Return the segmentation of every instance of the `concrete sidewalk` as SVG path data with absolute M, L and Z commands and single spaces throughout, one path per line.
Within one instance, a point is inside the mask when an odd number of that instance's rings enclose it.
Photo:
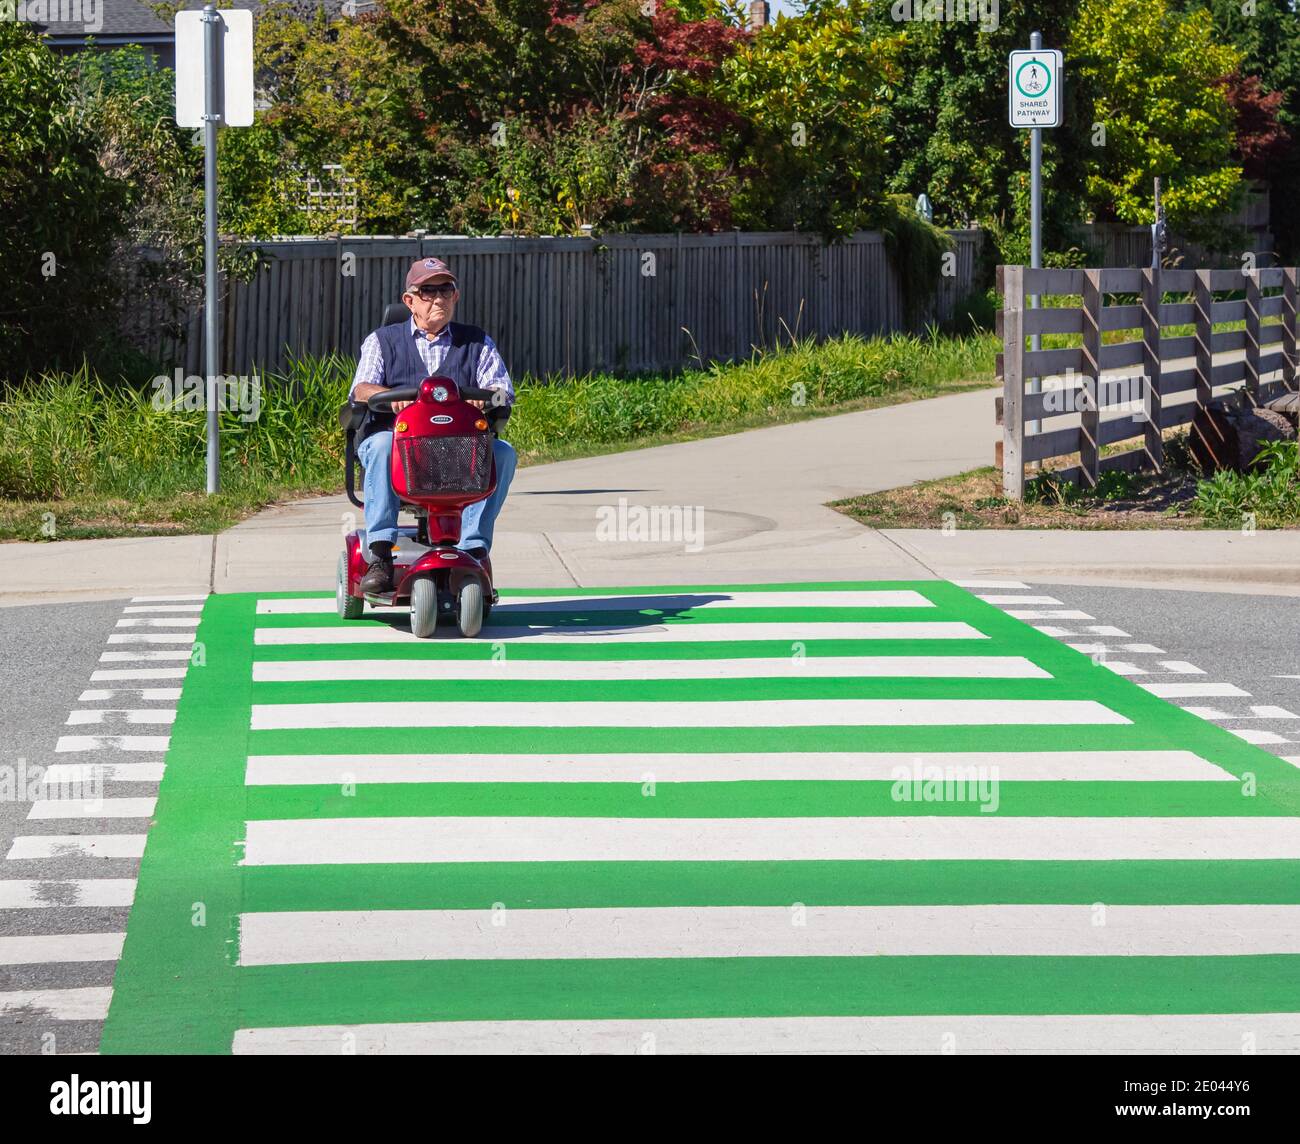
M 992 389 L 702 440 L 521 469 L 498 525 L 493 557 L 501 587 L 699 584 L 829 580 L 1010 577 L 1063 582 L 1147 583 L 1300 594 L 1300 533 L 1176 532 L 930 532 L 919 530 L 873 531 L 824 506 L 827 501 L 966 471 L 992 462 Z M 362 516 L 341 495 L 273 507 L 219 536 L 0 545 L 0 603 L 168 593 L 330 589 L 343 536 Z M 657 516 L 686 526 L 670 539 L 638 539 Z

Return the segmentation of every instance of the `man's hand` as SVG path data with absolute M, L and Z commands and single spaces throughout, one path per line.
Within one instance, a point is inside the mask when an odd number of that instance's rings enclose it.
M 390 408 L 392 412 L 397 413 L 414 403 L 410 401 L 396 401 L 391 403 Z

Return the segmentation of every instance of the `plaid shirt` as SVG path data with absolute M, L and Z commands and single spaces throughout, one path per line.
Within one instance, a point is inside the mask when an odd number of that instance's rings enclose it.
M 493 340 L 485 334 L 483 347 L 478 362 L 476 380 L 478 387 L 504 390 L 511 405 L 514 400 L 514 390 L 504 362 Z M 431 339 L 418 329 L 413 316 L 408 324 L 408 334 L 416 339 L 417 350 L 430 376 L 437 375 L 451 345 L 450 331 L 447 326 L 435 337 Z M 372 331 L 362 343 L 357 370 L 349 394 L 360 384 L 386 385 L 384 366 L 377 334 Z

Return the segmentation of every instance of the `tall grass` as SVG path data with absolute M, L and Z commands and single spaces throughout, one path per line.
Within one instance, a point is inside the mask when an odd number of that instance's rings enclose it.
M 355 370 L 352 359 L 333 356 L 295 360 L 286 372 L 262 377 L 260 417 L 247 423 L 234 411 L 221 414 L 223 498 L 203 499 L 206 449 L 204 411 L 172 407 L 156 400 L 155 389 L 107 384 L 84 367 L 70 374 L 48 375 L 0 390 L 0 536 L 34 537 L 40 508 L 57 505 L 61 535 L 103 535 L 149 528 L 149 522 L 170 522 L 173 531 L 221 528 L 254 507 L 296 492 L 341 488 L 344 441 L 336 418 Z M 927 336 L 845 337 L 821 343 L 806 340 L 743 362 L 644 378 L 621 378 L 603 373 L 570 380 L 520 379 L 508 437 L 526 459 L 594 451 L 640 440 L 783 420 L 869 398 L 926 396 L 954 383 L 978 383 L 990 379 L 997 342 L 990 334 L 948 339 L 932 329 Z M 62 522 L 84 523 L 68 532 Z

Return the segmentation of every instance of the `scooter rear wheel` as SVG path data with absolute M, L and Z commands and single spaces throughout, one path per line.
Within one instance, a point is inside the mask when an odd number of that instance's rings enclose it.
M 433 579 L 423 578 L 415 581 L 412 586 L 410 600 L 410 620 L 412 633 L 418 638 L 427 638 L 432 636 L 436 630 L 438 615 L 438 593 Z
M 457 621 L 462 636 L 469 638 L 479 635 L 484 617 L 484 603 L 481 583 L 473 580 L 465 582 L 460 589 L 458 598 Z
M 364 599 L 350 595 L 348 588 L 348 556 L 346 551 L 340 555 L 337 570 L 336 597 L 337 612 L 340 618 L 352 620 L 360 618 L 364 611 L 365 604 Z

